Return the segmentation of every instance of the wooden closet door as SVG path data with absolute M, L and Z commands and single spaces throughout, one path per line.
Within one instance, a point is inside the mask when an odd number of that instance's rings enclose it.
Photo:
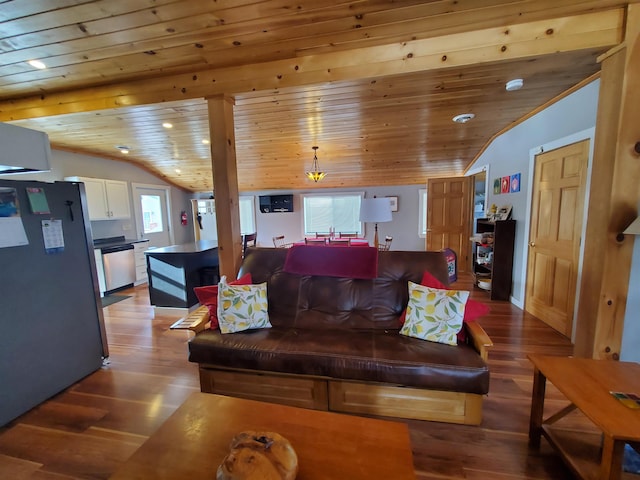
M 468 271 L 470 245 L 469 241 L 470 233 L 470 221 L 472 210 L 471 194 L 473 177 L 456 177 L 452 178 L 443 178 L 429 179 L 427 185 L 427 221 L 426 250 L 441 250 L 445 248 L 451 248 L 457 255 L 457 265 L 458 271 Z
M 537 155 L 532 197 L 533 200 L 530 229 L 525 306 L 526 311 L 536 316 L 567 337 L 572 337 L 574 306 L 577 282 L 580 242 L 583 219 L 583 210 L 589 149 L 589 139 L 581 142 Z

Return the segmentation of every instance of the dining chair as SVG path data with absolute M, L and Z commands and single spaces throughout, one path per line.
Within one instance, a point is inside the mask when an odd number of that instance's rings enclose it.
M 356 232 L 339 232 L 338 236 L 340 237 L 338 238 L 356 238 L 358 237 L 358 233 Z
M 293 246 L 293 242 L 288 242 L 284 239 L 284 235 L 278 235 L 274 237 L 272 237 L 273 242 L 273 246 L 277 248 L 290 248 Z
M 289 248 L 294 244 L 285 242 L 285 237 L 284 235 L 281 235 L 277 236 L 271 237 L 274 244 L 274 247 L 279 248 Z
M 317 245 L 315 246 L 321 245 L 325 245 L 327 240 L 324 236 L 319 238 L 305 238 L 305 244 L 308 245 Z
M 329 238 L 331 237 L 331 233 L 323 232 L 316 232 L 315 237 L 316 238 Z
M 350 246 L 351 244 L 351 238 L 329 238 L 329 241 L 328 239 L 330 245 L 335 245 Z
M 244 257 L 246 250 L 248 246 L 256 246 L 257 233 L 255 231 L 254 233 L 248 234 L 243 235 L 243 257 Z
M 392 242 L 393 238 L 392 236 L 386 236 L 385 239 L 384 243 L 380 243 L 378 246 L 378 250 L 381 251 L 386 251 L 390 250 L 390 246 Z

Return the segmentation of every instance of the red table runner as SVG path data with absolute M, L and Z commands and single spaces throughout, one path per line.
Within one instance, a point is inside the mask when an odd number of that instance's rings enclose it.
M 366 279 L 372 279 L 377 277 L 378 250 L 374 247 L 368 247 L 352 248 L 348 246 L 336 246 L 295 245 L 288 250 L 283 271 L 289 273 L 304 275 L 314 275 Z

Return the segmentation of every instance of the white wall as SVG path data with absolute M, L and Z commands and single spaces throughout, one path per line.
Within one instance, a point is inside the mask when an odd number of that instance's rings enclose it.
M 131 182 L 167 186 L 168 184 L 150 173 L 127 162 L 120 162 L 97 157 L 79 154 L 58 150 L 52 150 L 51 170 L 47 172 L 12 175 L 0 175 L 0 178 L 19 180 L 33 180 L 49 182 L 60 181 L 69 176 L 80 176 L 107 179 L 127 181 L 129 186 L 130 204 L 132 208 L 132 216 L 130 220 L 115 220 L 95 221 L 91 222 L 93 239 L 124 235 L 128 239 L 138 237 L 133 214 L 133 200 L 131 194 Z M 193 231 L 191 225 L 181 226 L 179 220 L 179 213 L 183 210 L 190 212 L 189 194 L 175 187 L 171 187 L 172 219 L 175 243 L 180 244 L 193 240 Z
M 514 257 L 512 302 L 523 308 L 525 291 L 524 276 L 526 268 L 524 261 L 527 247 L 526 226 L 530 218 L 527 209 L 530 198 L 530 150 L 582 131 L 595 127 L 600 81 L 596 80 L 546 109 L 495 139 L 471 167 L 473 169 L 488 164 L 489 188 L 487 194 L 487 206 L 495 204 L 499 207 L 505 204 L 512 204 L 512 218 L 516 220 L 515 252 Z M 521 192 L 495 195 L 493 191 L 493 179 L 517 173 L 521 174 Z
M 634 246 L 629 283 L 629 289 L 627 295 L 627 300 L 621 350 L 621 360 L 628 361 L 640 362 L 640 348 L 637 347 L 640 343 L 640 315 L 637 314 L 640 312 L 640 236 L 635 236 L 634 241 Z M 630 241 L 628 237 L 624 241 Z M 640 212 L 640 204 L 638 207 Z
M 544 145 L 554 145 L 561 139 L 575 137 L 595 127 L 598 99 L 599 79 L 534 116 L 495 140 L 470 168 L 478 168 L 485 164 L 489 165 L 489 178 L 488 205 L 513 204 L 513 218 L 517 220 L 516 241 L 514 259 L 514 281 L 512 302 L 520 307 L 524 307 L 526 265 L 524 261 L 526 257 L 530 194 L 530 152 Z M 640 309 L 640 238 L 636 238 L 634 246 L 621 351 L 621 359 L 629 361 L 640 361 L 640 350 L 636 347 L 640 342 L 640 318 L 637 314 Z M 494 195 L 492 187 L 494 178 L 508 175 L 521 172 L 521 192 L 512 194 Z
M 419 237 L 419 189 L 425 187 L 421 185 L 374 187 L 344 189 L 280 190 L 240 192 L 240 195 L 255 195 L 257 242 L 259 246 L 273 246 L 272 237 L 284 234 L 286 241 L 293 242 L 304 238 L 301 194 L 309 193 L 365 192 L 365 198 L 391 196 L 398 196 L 398 211 L 392 214 L 393 218 L 391 222 L 377 224 L 379 240 L 388 235 L 393 237 L 392 250 L 401 250 L 417 251 L 425 249 L 425 239 Z M 260 213 L 258 197 L 262 195 L 277 195 L 280 194 L 294 194 L 294 211 L 289 213 Z M 374 233 L 373 225 L 367 224 L 365 228 L 366 237 L 373 245 Z M 204 193 L 193 198 L 209 198 L 209 193 Z

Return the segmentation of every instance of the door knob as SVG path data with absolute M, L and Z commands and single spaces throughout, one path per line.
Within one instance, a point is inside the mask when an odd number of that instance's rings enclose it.
M 535 242 L 529 242 L 529 246 L 533 248 L 534 246 L 535 248 Z

